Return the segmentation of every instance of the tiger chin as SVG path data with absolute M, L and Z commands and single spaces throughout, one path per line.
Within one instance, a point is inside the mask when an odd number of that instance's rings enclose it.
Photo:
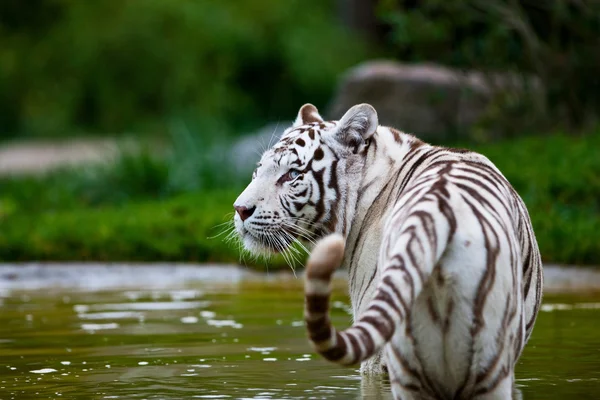
M 393 396 L 398 399 L 503 399 L 512 398 L 515 366 L 533 330 L 542 299 L 543 275 L 541 259 L 527 209 L 518 194 L 491 161 L 476 152 L 429 145 L 413 136 L 379 124 L 376 109 L 365 103 L 350 108 L 339 121 L 325 121 L 312 104 L 303 105 L 293 125 L 285 131 L 278 142 L 263 154 L 248 186 L 235 202 L 235 227 L 247 250 L 254 252 L 281 252 L 297 241 L 314 246 L 307 264 L 305 287 L 305 320 L 310 340 L 316 351 L 329 360 L 344 365 L 358 365 L 366 376 L 389 372 Z M 332 327 L 328 313 L 331 275 L 338 266 L 347 270 L 354 325 L 341 332 Z

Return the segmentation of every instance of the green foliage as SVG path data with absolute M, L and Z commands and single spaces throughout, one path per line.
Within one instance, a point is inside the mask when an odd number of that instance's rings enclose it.
M 277 257 L 270 260 L 258 259 L 240 254 L 238 245 L 234 242 L 225 242 L 228 224 L 233 215 L 232 205 L 238 192 L 213 190 L 214 191 L 183 195 L 167 201 L 143 201 L 114 207 L 92 208 L 80 207 L 72 209 L 65 208 L 59 211 L 38 213 L 18 212 L 8 216 L 0 217 L 0 224 L 4 227 L 0 233 L 0 261 L 48 260 L 53 261 L 174 261 L 240 263 L 256 267 L 280 268 L 286 265 L 282 259 Z
M 217 192 L 211 196 L 196 196 L 195 201 L 174 201 L 166 203 L 153 203 L 129 205 L 116 209 L 98 209 L 94 210 L 82 209 L 41 214 L 34 220 L 23 214 L 15 216 L 9 220 L 14 228 L 9 235 L 0 235 L 0 245 L 3 249 L 1 258 L 5 260 L 45 259 L 66 260 L 76 253 L 76 257 L 83 260 L 105 260 L 118 259 L 147 260 L 173 258 L 184 255 L 186 259 L 211 259 L 200 243 L 205 240 L 209 229 L 220 221 L 218 214 L 204 213 L 195 210 L 212 209 L 223 199 Z
M 164 196 L 171 175 L 168 161 L 142 157 L 115 164 L 109 175 L 75 175 L 71 172 L 59 172 L 40 178 L 0 179 L 0 261 L 29 260 L 95 260 L 99 261 L 152 260 L 236 262 L 240 259 L 237 246 L 223 242 L 223 236 L 213 239 L 209 238 L 225 231 L 226 225 L 217 226 L 232 217 L 232 204 L 240 190 L 241 181 L 219 181 L 227 167 L 225 161 L 215 160 L 202 172 L 206 186 L 196 185 L 196 169 L 191 168 L 181 181 L 190 182 Z M 490 157 L 521 195 L 528 206 L 543 257 L 546 262 L 581 264 L 598 264 L 600 257 L 600 160 L 597 150 L 600 146 L 600 132 L 577 138 L 560 135 L 521 138 L 490 145 L 468 146 Z M 265 267 L 264 260 L 246 260 L 251 265 Z M 283 261 L 278 258 L 269 263 L 270 267 L 284 266 Z M 93 197 L 88 194 L 92 187 L 95 191 Z
M 121 1 L 35 0 L 36 6 L 13 0 L 0 4 L 0 134 L 57 135 L 75 131 L 97 131 L 118 133 L 131 129 L 148 131 L 162 126 L 166 118 L 192 115 L 204 123 L 223 119 L 234 128 L 295 113 L 303 98 L 322 105 L 328 100 L 336 75 L 365 55 L 362 46 L 333 22 L 329 3 L 316 0 L 252 0 L 241 3 L 233 0 L 213 1 L 182 0 L 178 1 L 147 0 L 143 1 Z
M 571 0 L 551 0 L 540 2 L 513 0 L 477 0 L 457 1 L 433 0 L 385 0 L 380 2 L 378 10 L 382 20 L 391 30 L 388 43 L 392 53 L 401 60 L 435 62 L 461 68 L 478 69 L 491 72 L 498 71 L 510 71 L 518 75 L 533 74 L 541 80 L 546 92 L 537 104 L 522 104 L 521 107 L 531 107 L 518 115 L 521 123 L 526 123 L 534 117 L 533 112 L 538 113 L 536 123 L 541 124 L 550 118 L 555 129 L 557 121 L 572 127 L 579 127 L 597 118 L 600 107 L 600 81 L 598 70 L 600 63 L 600 3 Z
M 545 138 L 539 137 L 530 137 L 494 145 L 484 146 L 478 149 L 495 163 L 523 198 L 528 207 L 544 261 L 579 264 L 598 265 L 600 258 L 600 172 L 600 158 L 597 150 L 600 146 L 600 132 L 588 136 L 578 137 L 558 135 Z
M 103 166 L 94 166 L 78 171 L 67 171 L 59 173 L 69 185 L 69 191 L 82 202 L 89 205 L 120 204 L 130 201 L 150 198 L 157 199 L 165 199 L 177 194 L 194 191 L 215 189 L 223 186 L 223 182 L 227 182 L 227 187 L 237 186 L 241 185 L 240 178 L 228 160 L 226 149 L 228 148 L 226 139 L 215 139 L 205 138 L 193 133 L 183 124 L 178 124 L 170 133 L 168 145 L 169 150 L 162 154 L 157 154 L 148 148 L 126 152 L 111 163 Z
M 184 193 L 218 189 L 224 187 L 232 188 L 241 187 L 249 178 L 235 169 L 228 154 L 229 143 L 226 137 L 218 138 L 205 138 L 191 132 L 187 125 L 180 121 L 171 127 L 169 140 L 161 144 L 170 150 L 159 153 L 149 146 L 141 149 L 123 149 L 122 154 L 102 164 L 73 169 L 67 169 L 50 172 L 42 176 L 6 177 L 0 180 L 0 199 L 4 199 L 5 204 L 18 204 L 21 211 L 37 212 L 67 209 L 74 207 L 88 207 L 123 204 L 128 202 L 150 199 L 166 199 L 178 194 Z

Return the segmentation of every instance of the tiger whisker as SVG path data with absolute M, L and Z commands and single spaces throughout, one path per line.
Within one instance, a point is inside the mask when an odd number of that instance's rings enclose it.
M 289 255 L 285 250 L 285 246 L 283 246 L 283 243 L 280 238 L 276 236 L 272 233 L 271 232 L 267 232 L 268 237 L 273 240 L 273 244 L 274 243 L 272 247 L 278 249 L 282 249 L 281 254 L 285 261 L 288 266 L 293 270 L 294 270 L 294 266 L 293 266 L 289 257 Z
M 276 133 L 279 126 L 280 121 L 277 121 L 277 123 L 273 131 L 272 132 L 271 136 L 268 143 L 268 148 L 271 148 L 272 146 L 272 141 L 275 136 L 275 132 Z
M 304 250 L 307 254 L 311 253 L 309 251 L 299 239 L 302 239 L 307 241 L 314 245 L 316 243 L 314 239 L 308 236 L 304 233 L 299 231 L 298 230 L 299 227 L 286 224 L 285 225 L 285 226 L 294 232 L 291 232 L 298 236 L 297 238 L 292 236 L 290 233 L 286 232 L 286 234 L 290 236 L 291 239 L 296 242 L 300 244 Z
M 222 236 L 224 235 L 226 236 L 222 239 L 225 241 L 229 241 L 231 236 L 235 234 L 235 226 L 231 225 L 226 227 L 225 227 L 221 232 L 215 235 L 207 237 L 209 238 L 207 239 L 214 239 Z
M 314 245 L 316 244 L 316 239 L 314 234 L 306 229 L 299 226 L 284 222 L 283 225 L 293 231 L 292 233 L 296 234 L 298 236 Z

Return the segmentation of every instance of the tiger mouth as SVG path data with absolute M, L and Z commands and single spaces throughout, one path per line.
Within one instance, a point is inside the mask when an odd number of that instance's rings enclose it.
M 282 253 L 289 249 L 291 245 L 295 240 L 297 235 L 287 230 L 283 229 L 288 235 L 282 235 L 275 232 L 268 232 L 267 234 L 258 232 L 251 232 L 250 230 L 243 228 L 243 237 L 248 238 L 264 252 L 278 254 Z

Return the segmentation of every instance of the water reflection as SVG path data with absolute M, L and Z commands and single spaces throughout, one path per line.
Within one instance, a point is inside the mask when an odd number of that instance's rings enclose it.
M 164 287 L 111 288 L 112 284 L 94 288 L 77 286 L 52 289 L 5 287 L 0 293 L 1 306 L 0 321 L 0 392 L 3 398 L 115 398 L 176 399 L 182 398 L 291 399 L 323 398 L 328 399 L 364 398 L 369 399 L 390 399 L 389 383 L 378 379 L 362 379 L 356 370 L 336 367 L 315 356 L 307 343 L 302 322 L 302 285 L 298 280 L 271 276 L 267 279 L 241 279 L 234 282 L 196 281 Z M 525 399 L 591 398 L 600 391 L 600 337 L 596 321 L 600 315 L 600 296 L 571 296 L 548 297 L 529 345 L 517 369 L 517 386 Z M 334 323 L 343 328 L 350 322 L 344 282 L 338 281 L 333 312 Z

